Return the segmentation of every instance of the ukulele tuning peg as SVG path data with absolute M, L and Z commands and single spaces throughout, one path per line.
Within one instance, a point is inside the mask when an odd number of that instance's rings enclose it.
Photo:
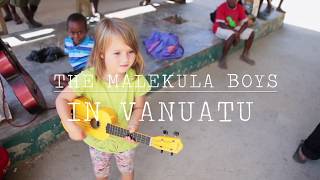
M 176 135 L 176 137 L 180 135 L 180 133 L 176 131 L 172 134 L 174 134 L 175 137 Z
M 166 135 L 168 135 L 168 131 L 167 130 L 163 130 L 163 134 Z
M 170 155 L 173 156 L 174 155 L 171 151 Z

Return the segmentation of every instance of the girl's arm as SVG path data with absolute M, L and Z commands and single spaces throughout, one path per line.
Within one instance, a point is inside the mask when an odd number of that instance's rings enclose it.
M 139 128 L 140 123 L 140 119 L 142 119 L 143 109 L 145 104 L 146 96 L 139 96 L 135 98 L 135 105 L 134 105 L 131 118 L 129 122 L 128 128 L 130 132 L 134 132 L 138 130 Z
M 67 86 L 58 96 L 56 99 L 56 107 L 58 114 L 65 129 L 68 133 L 70 138 L 77 141 L 83 140 L 86 136 L 83 130 L 73 122 L 69 120 L 72 119 L 71 114 L 71 109 L 69 104 L 68 106 L 68 103 L 73 101 L 73 99 L 77 98 L 77 96 L 73 91 L 72 89 Z

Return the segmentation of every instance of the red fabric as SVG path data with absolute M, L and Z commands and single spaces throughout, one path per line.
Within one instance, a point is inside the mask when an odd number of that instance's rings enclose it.
M 237 5 L 236 7 L 232 9 L 228 6 L 227 2 L 226 2 L 222 4 L 217 8 L 216 13 L 215 22 L 212 28 L 213 31 L 216 32 L 218 27 L 220 26 L 219 23 L 219 21 L 224 21 L 225 24 L 228 25 L 227 17 L 230 16 L 236 22 L 237 26 L 240 25 L 241 21 L 245 19 L 247 17 L 245 13 L 245 10 L 241 4 L 237 3 Z
M 8 165 L 9 161 L 9 155 L 7 151 L 2 147 L 0 147 L 0 178 L 1 180 L 4 175 L 4 169 L 6 169 Z

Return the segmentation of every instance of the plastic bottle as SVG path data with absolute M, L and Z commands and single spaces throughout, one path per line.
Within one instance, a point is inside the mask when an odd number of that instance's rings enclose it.
M 228 16 L 227 19 L 228 23 L 231 28 L 235 28 L 237 26 L 236 22 L 231 18 L 233 17 Z

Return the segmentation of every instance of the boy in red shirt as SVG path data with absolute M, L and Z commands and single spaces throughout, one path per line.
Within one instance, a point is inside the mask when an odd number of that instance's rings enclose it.
M 245 47 L 242 54 L 240 58 L 245 62 L 253 66 L 256 63 L 248 57 L 250 48 L 251 48 L 254 38 L 255 33 L 253 29 L 249 28 L 247 23 L 248 19 L 245 13 L 245 9 L 235 0 L 226 0 L 226 2 L 222 4 L 217 8 L 215 22 L 213 26 L 213 31 L 217 37 L 224 40 L 223 54 L 219 62 L 219 67 L 223 69 L 227 69 L 226 56 L 228 52 L 232 45 L 236 45 L 240 40 L 240 39 L 245 40 Z

